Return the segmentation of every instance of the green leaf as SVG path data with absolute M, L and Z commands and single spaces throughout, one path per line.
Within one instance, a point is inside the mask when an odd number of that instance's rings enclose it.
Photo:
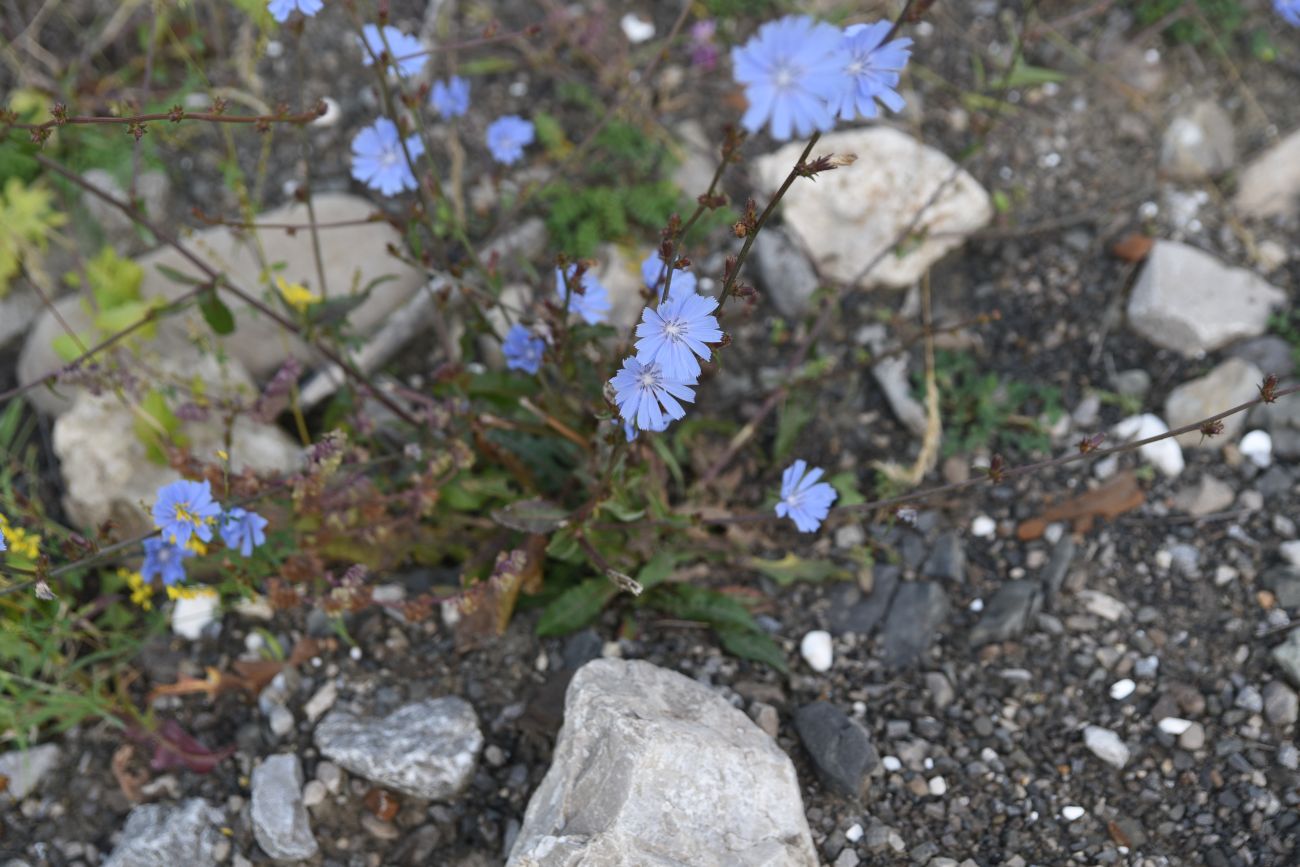
M 539 619 L 536 629 L 538 635 L 549 636 L 564 634 L 577 630 L 591 623 L 618 593 L 617 588 L 608 580 L 602 577 L 588 579 L 564 592 L 544 609 Z
M 570 511 L 540 498 L 514 502 L 492 511 L 492 517 L 495 522 L 509 528 L 528 533 L 549 533 L 566 526 Z
M 771 637 L 762 632 L 726 628 L 715 630 L 725 650 L 738 657 L 764 663 L 782 673 L 788 673 L 788 666 L 784 652 Z
M 752 557 L 744 561 L 745 565 L 767 576 L 782 586 L 788 586 L 798 581 L 822 582 L 828 579 L 846 577 L 845 571 L 831 561 L 803 559 L 792 553 L 787 553 L 783 558 L 776 560 Z
M 743 630 L 756 630 L 757 626 L 749 612 L 742 604 L 733 598 L 713 590 L 692 585 L 679 583 L 661 586 L 654 595 L 652 605 L 679 619 L 705 622 L 719 628 L 733 628 Z
M 827 480 L 839 495 L 835 504 L 838 507 L 858 505 L 867 501 L 858 488 L 858 482 L 856 474 L 851 471 L 843 471 L 831 477 Z
M 312 305 L 308 308 L 307 317 L 310 322 L 319 326 L 329 326 L 345 321 L 348 315 L 367 300 L 368 295 L 365 291 L 353 295 L 331 298 Z
M 585 555 L 571 531 L 563 528 L 552 536 L 546 550 L 548 556 L 562 562 L 573 564 L 585 562 Z
M 200 285 L 209 281 L 189 275 L 169 266 L 158 264 L 154 266 L 161 274 L 174 282 L 183 285 Z
M 663 583 L 670 575 L 683 556 L 679 554 L 665 551 L 661 551 L 653 556 L 641 569 L 635 578 L 645 591 Z
M 235 332 L 235 320 L 231 311 L 214 290 L 205 293 L 200 297 L 199 304 L 203 317 L 213 332 L 219 335 L 227 335 Z
M 94 342 L 93 337 L 85 333 L 74 336 L 66 333 L 56 335 L 52 342 L 52 350 L 65 362 L 70 362 L 79 357 L 83 351 L 82 346 L 91 347 Z
M 1066 80 L 1067 76 L 1055 70 L 1047 68 L 1034 66 L 1026 63 L 1022 57 L 1017 57 L 1016 61 L 1001 87 L 1020 88 L 1038 86 L 1049 83 L 1060 83 Z
M 165 305 L 164 300 L 155 298 L 144 301 L 133 301 L 102 309 L 94 320 L 95 327 L 103 334 L 115 334 L 126 330 L 149 318 L 155 309 Z M 147 340 L 152 339 L 156 332 L 156 323 L 151 322 L 140 327 L 133 336 Z
M 779 411 L 778 426 L 774 448 L 774 460 L 779 463 L 784 461 L 789 455 L 800 432 L 815 416 L 807 401 L 792 397 L 784 401 Z

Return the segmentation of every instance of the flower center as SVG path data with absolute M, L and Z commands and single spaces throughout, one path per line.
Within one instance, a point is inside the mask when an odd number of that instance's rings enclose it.
M 175 508 L 175 517 L 177 521 L 189 524 L 196 527 L 200 526 L 201 522 L 198 517 L 191 512 L 183 505 L 177 505 Z
M 172 552 L 170 548 L 165 547 L 158 549 L 157 558 L 161 563 L 168 563 L 172 556 Z
M 800 76 L 800 69 L 788 61 L 782 61 L 777 68 L 773 80 L 776 87 L 783 90 L 791 88 Z
M 664 333 L 667 338 L 676 342 L 680 342 L 686 329 L 685 322 L 679 318 L 675 318 L 664 322 Z
M 400 160 L 398 153 L 394 150 L 389 150 L 384 152 L 380 159 L 381 165 L 387 168 L 396 165 Z
M 639 387 L 644 390 L 653 390 L 659 386 L 661 379 L 661 375 L 657 365 L 647 365 L 642 368 L 638 378 Z

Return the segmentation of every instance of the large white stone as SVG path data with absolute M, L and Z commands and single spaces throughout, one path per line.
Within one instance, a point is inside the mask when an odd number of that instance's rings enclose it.
M 1266 218 L 1297 213 L 1300 209 L 1300 128 L 1250 161 L 1240 173 L 1233 204 L 1241 215 L 1254 218 Z
M 215 867 L 219 862 L 217 855 L 219 842 L 222 838 L 221 828 L 225 825 L 225 812 L 199 798 L 191 798 L 177 805 L 147 804 L 133 808 L 122 831 L 117 845 L 102 867 Z
M 1265 332 L 1270 314 L 1287 303 L 1287 294 L 1248 270 L 1227 266 L 1213 256 L 1186 244 L 1162 240 L 1155 243 L 1130 296 L 1127 312 L 1130 325 L 1141 335 L 1157 345 L 1190 357 L 1214 350 L 1239 339 L 1256 336 Z
M 746 716 L 708 688 L 681 675 L 642 661 L 603 659 L 590 662 L 576 673 L 567 692 L 565 717 L 550 770 L 528 805 L 522 828 L 508 860 L 509 867 L 565 867 L 605 865 L 746 865 L 750 867 L 810 867 L 818 863 L 804 813 L 799 785 L 790 759 Z
M 786 229 L 796 236 L 823 276 L 849 285 L 903 287 L 916 281 L 938 259 L 963 243 L 966 236 L 988 224 L 993 214 L 990 198 L 979 183 L 944 154 L 917 141 L 914 137 L 886 126 L 875 126 L 824 135 L 811 156 L 856 154 L 856 163 L 818 175 L 814 181 L 798 179 L 784 196 L 782 207 Z M 757 183 L 768 193 L 775 192 L 796 162 L 805 144 L 795 142 L 756 160 Z M 894 249 L 899 237 L 923 208 L 924 213 L 915 226 L 915 236 L 925 239 L 898 252 Z M 942 186 L 944 192 L 930 202 Z
M 1241 404 L 1257 396 L 1257 388 L 1263 380 L 1263 374 L 1253 363 L 1237 358 L 1230 358 L 1202 377 L 1182 384 L 1169 393 L 1165 406 L 1165 418 L 1172 429 L 1182 427 Z M 1183 434 L 1176 438 L 1183 447 L 1197 447 L 1220 449 L 1226 443 L 1236 439 L 1246 423 L 1246 412 L 1241 412 L 1221 420 L 1224 428 L 1221 434 L 1209 438 L 1197 432 Z

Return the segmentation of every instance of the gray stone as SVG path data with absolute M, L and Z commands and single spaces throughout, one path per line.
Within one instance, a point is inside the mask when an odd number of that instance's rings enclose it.
M 258 843 L 266 854 L 277 860 L 301 860 L 313 857 L 318 849 L 303 799 L 303 774 L 298 756 L 289 754 L 279 754 L 267 758 L 253 770 L 251 784 L 251 815 L 254 834 Z
M 1140 400 L 1145 398 L 1151 387 L 1151 376 L 1147 371 L 1138 368 L 1118 372 L 1113 378 L 1112 383 L 1117 393 L 1123 396 Z
M 1201 476 L 1195 486 L 1182 489 L 1174 498 L 1174 507 L 1195 517 L 1199 517 L 1223 511 L 1231 506 L 1235 499 L 1236 494 L 1231 486 L 1212 475 L 1206 473 Z
M 671 145 L 676 150 L 677 162 L 672 171 L 671 180 L 692 202 L 699 196 L 705 194 L 716 170 L 720 159 L 720 148 L 710 140 L 707 131 L 698 120 L 688 118 L 674 127 Z
M 1045 598 L 1049 604 L 1053 601 L 1063 585 L 1066 576 L 1076 551 L 1076 544 L 1070 533 L 1064 533 L 1053 547 L 1051 555 L 1040 576 Z
M 960 583 L 965 579 L 966 554 L 961 538 L 956 532 L 947 532 L 938 537 L 922 568 L 922 576 Z
M 1295 371 L 1295 365 L 1292 347 L 1287 341 L 1280 337 L 1270 334 L 1244 341 L 1231 347 L 1229 354 L 1233 357 L 1240 358 L 1253 364 L 1263 372 L 1275 374 L 1282 379 L 1289 377 Z
M 33 322 L 42 310 L 42 302 L 38 294 L 20 278 L 11 281 L 8 293 L 0 293 L 0 350 L 17 337 L 27 334 Z
M 1271 567 L 1260 576 L 1260 582 L 1263 587 L 1274 594 L 1277 604 L 1286 609 L 1294 609 L 1300 607 L 1300 569 L 1286 565 Z
M 1220 106 L 1210 101 L 1199 101 L 1187 111 L 1174 118 L 1166 130 L 1162 144 L 1160 163 L 1163 173 L 1172 178 L 1183 180 L 1196 180 L 1219 175 L 1233 167 L 1237 156 L 1234 129 L 1231 118 Z
M 974 647 L 993 642 L 1007 641 L 1021 634 L 1040 609 L 1042 600 L 1042 588 L 1039 580 L 1025 579 L 1016 579 L 1003 584 L 986 604 L 978 622 L 970 632 L 970 642 Z
M 0 802 L 7 797 L 16 801 L 24 798 L 38 787 L 42 779 L 57 766 L 60 756 L 60 750 L 57 745 L 48 743 L 34 746 L 28 749 L 8 752 L 0 755 L 0 777 L 7 778 L 7 784 L 0 792 Z
M 802 181 L 793 184 L 781 202 L 786 228 L 809 253 L 817 270 L 832 281 L 852 286 L 907 286 L 919 279 L 938 259 L 962 244 L 966 236 L 987 224 L 994 214 L 989 196 L 979 183 L 941 152 L 920 143 L 913 135 L 886 126 L 876 125 L 823 135 L 817 152 L 857 156 L 855 163 L 819 175 L 815 183 Z M 795 164 L 805 144 L 792 143 L 755 161 L 757 184 L 769 194 L 778 188 Z M 913 233 L 922 240 L 901 254 L 894 248 L 900 235 L 922 211 Z M 932 196 L 938 199 L 927 208 Z
M 826 787 L 835 793 L 851 799 L 860 799 L 865 796 L 871 772 L 880 764 L 879 756 L 866 729 L 850 718 L 836 706 L 828 702 L 818 701 L 800 708 L 794 715 L 794 723 L 801 741 L 807 751 L 820 778 Z
M 199 798 L 191 798 L 178 805 L 148 804 L 136 807 L 130 813 L 120 836 L 120 841 L 102 867 L 212 867 L 218 863 L 218 845 L 225 840 L 220 830 L 225 822 L 224 812 Z
M 866 637 L 872 634 L 885 615 L 900 580 L 900 571 L 896 566 L 881 564 L 873 568 L 873 589 L 864 599 L 855 584 L 839 584 L 832 592 L 841 604 L 834 604 L 828 614 L 828 628 L 835 636 L 851 633 Z
M 455 796 L 465 788 L 473 775 L 484 740 L 473 707 L 459 697 L 448 696 L 407 705 L 382 718 L 361 718 L 345 709 L 332 710 L 318 725 L 315 732 L 315 741 L 322 754 L 344 768 L 371 781 L 419 798 L 441 800 Z
M 1097 756 L 1109 764 L 1117 768 L 1123 768 L 1130 758 L 1129 748 L 1115 732 L 1095 725 L 1085 726 L 1084 733 L 1085 745 Z
M 121 210 L 109 204 L 101 197 L 88 193 L 82 196 L 82 205 L 103 232 L 105 242 L 123 256 L 140 252 L 148 245 L 133 221 Z M 166 206 L 171 196 L 171 183 L 163 171 L 147 170 L 139 173 L 136 179 L 135 194 L 146 215 L 155 223 L 166 225 L 168 221 Z M 83 174 L 83 179 L 120 200 L 127 200 L 128 194 L 109 171 L 101 169 L 91 169 Z
M 1157 240 L 1131 293 L 1127 310 L 1129 323 L 1139 334 L 1157 345 L 1191 357 L 1219 348 L 1239 339 L 1257 336 L 1266 332 L 1269 314 L 1287 304 L 1287 294 L 1247 270 L 1227 266 L 1214 257 L 1196 248 L 1172 241 Z
M 796 319 L 808 312 L 814 294 L 821 285 L 821 281 L 804 251 L 780 228 L 765 228 L 754 241 L 752 250 L 760 288 L 783 316 Z
M 1233 202 L 1234 206 L 1243 217 L 1262 219 L 1300 213 L 1300 129 L 1297 129 L 1250 161 L 1237 177 L 1237 190 Z
M 1291 629 L 1284 641 L 1272 649 L 1271 656 L 1285 675 L 1294 684 L 1300 687 L 1300 628 Z
M 1243 403 L 1257 396 L 1259 384 L 1263 381 L 1263 373 L 1251 363 L 1238 358 L 1230 358 L 1217 366 L 1206 375 L 1178 386 L 1169 394 L 1165 406 L 1165 419 L 1171 428 L 1182 427 Z M 1239 436 L 1246 422 L 1246 413 L 1237 413 L 1221 420 L 1223 432 L 1214 436 L 1204 436 L 1199 431 L 1183 434 L 1176 438 L 1184 448 L 1198 447 L 1216 450 Z
M 798 781 L 790 759 L 742 713 L 704 685 L 643 661 L 603 659 L 590 662 L 576 673 L 568 689 L 565 714 L 550 770 L 531 799 L 507 864 L 513 867 L 573 867 L 577 865 L 744 865 L 808 867 L 818 864 L 804 812 Z
M 898 588 L 886 619 L 882 640 L 882 660 L 887 667 L 903 667 L 915 663 L 930 646 L 949 611 L 948 596 L 937 582 L 905 582 Z
M 937 711 L 943 711 L 955 700 L 955 692 L 948 678 L 940 672 L 930 672 L 925 675 L 926 690 L 930 693 L 931 701 Z
M 1272 724 L 1279 726 L 1286 726 L 1294 724 L 1300 716 L 1300 699 L 1295 691 L 1286 685 L 1278 681 L 1272 681 L 1265 686 L 1262 692 L 1265 718 Z

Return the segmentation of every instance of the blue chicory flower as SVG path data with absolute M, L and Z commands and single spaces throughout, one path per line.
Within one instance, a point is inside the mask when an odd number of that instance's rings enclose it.
M 0 533 L 0 552 L 7 550 L 7 545 L 3 533 Z M 3 523 L 3 516 L 0 516 L 0 523 Z
M 640 430 L 659 431 L 665 430 L 670 421 L 682 418 L 686 412 L 679 401 L 694 402 L 693 380 L 689 382 L 666 374 L 658 363 L 642 364 L 635 356 L 625 359 L 622 369 L 613 376 L 610 382 L 615 391 L 615 401 L 623 420 L 634 423 Z
M 429 52 L 418 38 L 406 35 L 397 28 L 386 24 L 381 31 L 375 24 L 366 24 L 363 28 L 364 45 L 363 50 L 363 63 L 367 66 L 373 65 L 373 58 L 387 54 L 388 63 L 395 66 L 400 75 L 406 77 L 418 74 L 426 63 Z
M 249 512 L 237 506 L 226 511 L 222 519 L 221 536 L 224 543 L 230 550 L 238 550 L 243 557 L 250 557 L 254 548 L 263 545 L 266 540 L 264 529 L 268 524 L 268 520 L 254 512 Z
M 486 130 L 486 143 L 493 158 L 503 164 L 510 165 L 520 160 L 523 156 L 525 147 L 533 142 L 535 137 L 535 128 L 533 123 L 516 115 L 507 115 L 496 119 Z
M 403 152 L 399 131 L 395 123 L 387 118 L 379 118 L 375 123 L 357 133 L 352 142 L 352 176 L 372 189 L 389 196 L 417 188 L 418 182 Z M 411 135 L 406 140 L 406 149 L 413 161 L 425 153 L 423 143 L 417 135 Z
M 772 136 L 778 140 L 789 140 L 794 133 L 803 138 L 815 131 L 829 131 L 836 121 L 830 107 L 852 84 L 845 71 L 851 60 L 843 47 L 843 34 L 839 29 L 806 16 L 791 15 L 765 24 L 745 45 L 733 48 L 732 55 L 735 79 L 744 86 L 749 106 L 740 123 L 750 132 L 756 132 L 769 122 Z
M 666 277 L 663 258 L 658 251 L 654 249 L 643 262 L 641 266 L 641 273 L 645 284 L 650 290 L 660 291 Z M 671 297 L 680 293 L 695 293 L 697 286 L 697 278 L 693 273 L 687 270 L 675 270 L 669 288 Z
M 873 24 L 855 24 L 845 29 L 842 44 L 849 56 L 849 61 L 843 70 L 853 83 L 830 103 L 831 111 L 844 120 L 863 118 L 873 118 L 878 115 L 877 100 L 894 112 L 901 111 L 905 104 L 903 98 L 894 90 L 910 57 L 911 39 L 903 38 L 881 44 L 893 26 L 890 21 L 880 21 Z
M 570 265 L 566 271 L 556 268 L 556 292 L 562 305 L 567 295 L 569 297 L 568 312 L 577 313 L 583 320 L 592 325 L 602 322 L 611 307 L 607 290 L 596 278 L 590 268 L 584 272 L 579 286 L 575 285 L 571 290 L 566 286 L 566 274 L 571 281 L 576 271 L 576 265 Z
M 783 472 L 781 498 L 774 509 L 779 517 L 790 517 L 800 532 L 813 532 L 818 529 L 838 495 L 836 491 L 830 484 L 818 481 L 824 472 L 820 467 L 808 471 L 806 462 L 800 458 Z
M 666 376 L 692 382 L 698 378 L 701 368 L 697 358 L 708 360 L 711 356 L 711 349 L 706 344 L 723 340 L 723 333 L 718 326 L 718 320 L 712 313 L 718 306 L 718 299 L 693 293 L 675 293 L 668 300 L 656 308 L 646 307 L 636 330 L 637 360 L 644 364 L 657 362 L 663 369 Z
M 1286 21 L 1293 26 L 1300 27 L 1300 0 L 1273 0 L 1273 5 L 1276 12 Z
M 323 0 L 268 0 L 268 10 L 274 20 L 281 24 L 288 19 L 292 12 L 297 11 L 308 17 L 313 16 L 323 8 Z
M 193 535 L 205 543 L 213 538 L 212 525 L 221 513 L 220 507 L 212 498 L 210 483 L 206 480 L 199 482 L 187 480 L 179 480 L 165 486 L 159 490 L 151 513 L 156 525 L 162 532 L 162 538 L 184 549 Z
M 155 577 L 160 577 L 164 585 L 172 585 L 182 582 L 185 578 L 183 560 L 195 556 L 194 551 L 181 545 L 172 544 L 164 538 L 152 537 L 144 541 L 145 560 L 140 570 L 141 577 L 150 582 Z
M 530 374 L 536 374 L 540 366 L 545 348 L 545 343 L 541 338 L 533 336 L 530 330 L 521 324 L 516 324 L 511 327 L 502 344 L 502 349 L 508 369 L 522 370 Z
M 467 113 L 470 102 L 470 83 L 465 79 L 458 76 L 452 76 L 448 81 L 436 81 L 433 86 L 429 102 L 442 117 L 451 118 L 462 116 Z

